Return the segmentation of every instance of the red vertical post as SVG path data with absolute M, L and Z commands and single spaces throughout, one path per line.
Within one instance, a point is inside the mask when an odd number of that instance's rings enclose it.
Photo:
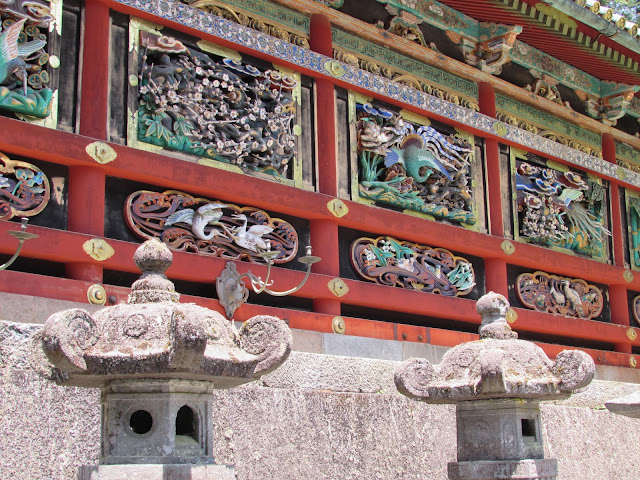
M 108 6 L 98 1 L 87 1 L 84 7 L 84 35 L 82 49 L 82 63 L 79 134 L 103 141 L 107 139 L 108 121 L 110 14 Z M 72 231 L 90 234 L 100 237 L 104 235 L 105 201 L 105 176 L 100 167 L 78 166 L 69 168 L 68 213 L 67 228 Z M 66 273 L 70 278 L 100 283 L 102 279 L 102 266 L 92 262 L 66 264 Z
M 622 208 L 620 200 L 620 194 L 619 185 L 612 181 L 610 187 L 611 223 L 611 230 L 613 237 L 613 252 L 614 264 L 621 267 L 625 267 L 624 256 L 624 244 L 623 237 L 625 234 L 622 223 Z M 623 282 L 620 285 L 609 285 L 609 297 L 612 323 L 626 326 L 630 326 L 630 319 L 628 305 L 628 294 Z M 602 145 L 603 159 L 611 163 L 616 164 L 616 158 L 615 141 L 611 134 L 604 133 L 602 136 Z M 632 353 L 632 346 L 628 343 L 617 343 L 613 345 L 617 352 L 628 353 Z
M 502 208 L 501 172 L 498 142 L 494 139 L 488 138 L 485 142 L 486 168 L 488 195 L 489 229 L 492 236 L 504 237 L 504 218 Z M 485 262 L 486 289 L 508 296 L 508 280 L 505 260 L 496 258 L 487 258 Z M 493 86 L 487 82 L 479 82 L 479 101 L 480 113 L 496 118 L 495 93 Z
M 315 84 L 316 116 L 317 148 L 316 160 L 318 168 L 318 190 L 323 193 L 337 198 L 338 192 L 338 170 L 336 144 L 336 104 L 334 84 L 328 79 L 318 78 Z M 329 220 L 315 220 L 310 222 L 310 235 L 315 254 L 321 257 L 322 261 L 314 267 L 314 272 L 340 277 L 339 258 L 338 224 Z M 310 46 L 313 51 L 331 58 L 333 54 L 331 25 L 325 15 L 313 14 L 310 20 Z M 339 299 L 323 300 L 314 300 L 313 307 L 315 312 L 336 315 L 340 315 L 340 303 Z

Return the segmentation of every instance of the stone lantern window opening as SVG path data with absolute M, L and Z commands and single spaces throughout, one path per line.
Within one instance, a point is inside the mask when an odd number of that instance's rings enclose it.
M 153 424 L 153 418 L 151 414 L 146 410 L 138 409 L 131 413 L 129 420 L 129 426 L 134 434 L 141 435 L 146 434 L 151 431 Z
M 524 441 L 537 442 L 539 437 L 538 432 L 538 423 L 535 418 L 521 418 L 521 434 Z
M 176 433 L 176 443 L 191 443 L 195 442 L 199 444 L 198 437 L 199 439 L 199 423 L 197 414 L 194 414 L 194 410 L 188 405 L 183 405 L 178 411 L 176 415 L 176 421 L 175 425 Z

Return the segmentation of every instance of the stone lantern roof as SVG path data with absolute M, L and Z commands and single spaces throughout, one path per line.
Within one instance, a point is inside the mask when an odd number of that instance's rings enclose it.
M 406 362 L 396 371 L 395 380 L 399 390 L 408 396 L 432 403 L 454 403 L 471 400 L 514 398 L 546 400 L 566 397 L 572 392 L 589 384 L 595 372 L 594 362 L 587 353 L 577 350 L 567 350 L 560 353 L 552 363 L 541 348 L 530 342 L 519 339 L 506 320 L 509 304 L 504 296 L 491 292 L 477 301 L 477 311 L 481 315 L 480 340 L 461 344 L 447 352 L 439 365 L 434 367 L 426 359 L 412 359 Z
M 248 382 L 278 366 L 289 355 L 292 338 L 287 326 L 275 317 L 257 316 L 246 322 L 238 333 L 230 322 L 217 312 L 192 304 L 179 304 L 179 295 L 164 274 L 172 262 L 172 254 L 164 244 L 155 239 L 144 243 L 135 253 L 134 260 L 144 275 L 134 283 L 127 303 L 104 308 L 92 315 L 81 309 L 71 309 L 54 314 L 46 322 L 42 338 L 43 347 L 49 359 L 58 370 L 58 381 L 64 385 L 87 386 L 100 386 L 109 380 L 150 378 L 198 380 L 212 382 L 216 388 L 225 388 Z

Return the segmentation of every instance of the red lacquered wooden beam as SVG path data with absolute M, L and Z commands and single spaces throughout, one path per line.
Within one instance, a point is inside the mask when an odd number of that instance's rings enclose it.
M 627 337 L 627 331 L 629 327 L 609 323 L 548 314 L 520 308 L 514 308 L 519 318 L 512 327 L 517 331 L 525 331 L 570 338 L 577 338 L 608 343 L 632 343 L 640 346 L 640 339 L 636 338 L 633 342 Z
M 339 299 L 344 303 L 353 305 L 463 321 L 471 323 L 480 323 L 480 318 L 475 311 L 475 301 L 463 298 L 449 297 L 384 286 L 356 280 L 343 279 L 349 291 Z M 527 331 L 576 338 L 581 338 L 612 343 L 630 343 L 626 333 L 627 327 L 600 322 L 550 315 L 523 309 L 516 309 L 519 316 L 518 328 Z M 66 263 L 71 262 L 95 262 L 85 253 L 83 246 L 86 241 L 96 237 L 34 226 L 29 229 L 41 237 L 26 242 L 23 248 L 23 256 Z M 195 253 L 174 252 L 174 263 L 167 272 L 170 278 L 213 284 L 227 261 L 203 255 L 197 257 L 198 269 L 193 269 Z M 137 244 L 107 239 L 114 251 L 114 255 L 100 263 L 103 267 L 119 271 L 138 272 L 132 260 Z M 306 298 L 336 299 L 328 286 L 333 277 L 313 273 L 303 288 L 293 295 Z M 273 274 L 276 289 L 288 289 L 302 281 L 303 272 L 274 267 Z M 10 254 L 15 250 L 16 242 L 5 231 L 19 227 L 17 223 L 2 221 L 0 225 L 0 253 Z M 245 262 L 236 262 L 238 271 L 243 274 L 249 270 L 264 278 L 266 267 Z M 640 337 L 630 344 L 640 345 Z
M 442 346 L 451 347 L 464 342 L 477 340 L 479 335 L 442 329 L 391 324 L 385 322 L 347 317 L 343 317 L 346 327 L 345 334 L 384 339 L 425 343 Z M 51 277 L 8 270 L 0 272 L 0 291 L 17 294 L 64 300 L 82 303 L 87 303 L 86 292 L 91 283 L 77 280 Z M 242 322 L 256 315 L 274 315 L 287 321 L 291 328 L 301 329 L 331 334 L 333 316 L 252 304 L 244 304 L 237 312 L 235 320 Z M 629 367 L 633 356 L 621 353 L 588 349 L 582 349 L 591 355 L 598 364 L 602 364 Z M 183 295 L 180 300 L 184 303 L 194 303 L 223 313 L 216 299 Z M 130 288 L 108 285 L 104 285 L 108 296 L 115 296 L 118 303 L 126 301 Z M 561 351 L 571 347 L 536 342 L 552 359 Z M 418 335 L 427 335 L 427 341 L 419 340 Z M 403 333 L 408 335 L 404 339 Z
M 341 226 L 388 235 L 435 247 L 442 247 L 485 258 L 502 258 L 509 263 L 606 284 L 620 284 L 632 289 L 640 289 L 640 276 L 628 285 L 624 277 L 622 268 L 524 243 L 515 243 L 515 253 L 509 256 L 500 249 L 501 238 L 415 217 L 384 209 L 345 200 L 349 213 L 337 220 L 326 207 L 332 196 L 302 190 L 249 176 L 238 174 L 110 143 L 118 156 L 113 162 L 99 167 L 108 175 L 185 191 L 192 193 L 243 205 L 250 199 L 252 206 L 312 220 L 321 219 L 337 221 Z M 35 126 L 0 116 L 0 130 L 12 133 L 0 137 L 0 151 L 68 165 L 96 165 L 84 149 L 92 140 L 88 138 Z

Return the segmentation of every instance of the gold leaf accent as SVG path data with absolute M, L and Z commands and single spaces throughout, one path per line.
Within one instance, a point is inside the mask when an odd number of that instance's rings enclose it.
M 202 50 L 209 53 L 223 57 L 229 58 L 233 60 L 240 61 L 242 60 L 242 56 L 238 52 L 218 45 L 204 40 L 197 41 L 197 46 Z
M 627 176 L 627 174 L 626 169 L 620 166 L 618 166 L 616 170 L 616 174 L 619 179 L 621 180 L 625 180 Z
M 508 133 L 508 129 L 504 123 L 499 121 L 497 121 L 492 124 L 492 128 L 495 133 L 500 136 L 504 136 Z
M 97 261 L 103 261 L 109 258 L 114 255 L 115 251 L 104 239 L 99 238 L 95 238 L 85 242 L 83 245 L 83 250 L 92 258 Z
M 633 273 L 629 270 L 628 269 L 623 272 L 623 276 L 625 280 L 627 283 L 631 283 L 634 279 Z
M 333 318 L 332 323 L 332 330 L 337 334 L 344 334 L 346 330 L 346 326 L 345 322 L 343 318 L 339 316 L 337 316 Z
M 94 142 L 90 144 L 85 148 L 88 155 L 95 160 L 98 164 L 105 164 L 109 163 L 117 158 L 117 154 L 114 149 L 107 144 L 103 142 Z
M 327 207 L 329 210 L 335 217 L 340 218 L 348 214 L 349 209 L 344 202 L 338 199 L 334 199 L 327 203 Z
M 511 308 L 507 311 L 506 315 L 506 319 L 509 324 L 512 324 L 516 322 L 518 318 L 518 314 Z
M 346 284 L 342 279 L 338 278 L 334 278 L 327 283 L 328 287 L 331 292 L 337 297 L 341 297 L 347 294 L 349 290 L 348 286 Z
M 635 368 L 636 368 L 637 364 L 637 360 L 636 360 L 635 356 L 630 356 L 629 361 L 629 363 L 630 367 Z
M 501 248 L 507 255 L 511 255 L 516 252 L 514 251 L 516 250 L 515 246 L 512 242 L 508 240 L 504 240 L 501 244 Z
M 325 62 L 324 66 L 326 71 L 332 76 L 338 78 L 344 76 L 345 70 L 341 63 L 335 60 L 330 60 Z
M 635 329 L 630 327 L 626 332 L 627 337 L 632 341 L 635 341 L 637 337 L 637 333 Z
M 87 298 L 89 302 L 94 305 L 104 305 L 107 297 L 106 292 L 103 286 L 99 284 L 93 284 L 88 288 L 87 293 Z

